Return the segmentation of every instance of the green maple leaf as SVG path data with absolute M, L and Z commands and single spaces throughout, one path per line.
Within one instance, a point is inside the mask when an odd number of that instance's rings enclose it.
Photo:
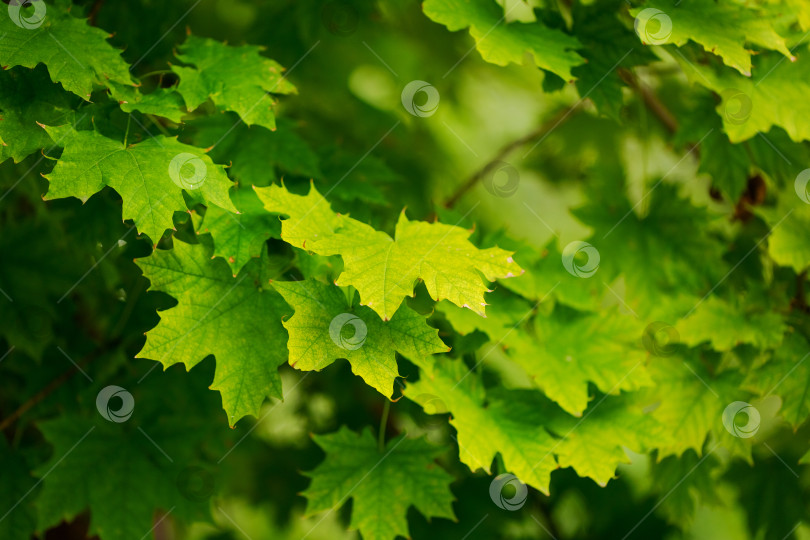
M 810 266 L 810 243 L 807 238 L 807 231 L 810 226 L 810 204 L 806 203 L 793 191 L 780 194 L 776 208 L 759 208 L 755 212 L 762 217 L 772 229 L 767 241 L 769 255 L 778 265 L 790 267 L 798 274 Z M 804 197 L 808 197 L 809 190 L 805 187 Z
M 752 162 L 766 181 L 770 181 L 777 185 L 794 184 L 797 174 L 796 164 L 805 161 L 807 150 L 804 142 L 793 142 L 782 128 L 774 128 L 765 136 L 760 136 L 746 141 L 745 145 L 750 152 Z
M 571 68 L 583 63 L 583 58 L 574 51 L 582 46 L 577 39 L 557 29 L 549 28 L 539 22 L 524 23 L 520 22 L 505 23 L 504 9 L 493 0 L 426 0 L 423 5 L 424 12 L 430 19 L 445 26 L 452 32 L 468 28 L 484 60 L 504 67 L 510 63 L 522 64 L 526 51 L 530 52 L 536 65 L 540 68 L 550 71 L 567 81 L 572 80 Z
M 694 115 L 679 116 L 679 129 L 675 136 L 676 144 L 689 148 L 695 141 L 701 141 L 700 163 L 699 170 L 712 178 L 712 185 L 734 202 L 738 201 L 746 188 L 752 163 L 760 163 L 749 155 L 755 153 L 742 144 L 732 144 L 723 129 L 720 117 L 713 112 L 717 102 L 711 95 L 701 97 L 692 109 Z M 774 153 L 769 147 L 768 152 Z M 707 134 L 708 129 L 713 130 Z
M 38 530 L 43 531 L 58 524 L 66 519 L 71 520 L 87 509 L 91 511 L 89 534 L 99 536 L 105 540 L 127 540 L 149 536 L 154 527 L 154 517 L 157 510 L 168 511 L 193 519 L 202 517 L 204 510 L 202 504 L 185 502 L 176 486 L 174 464 L 157 450 L 151 441 L 138 430 L 126 429 L 120 424 L 107 422 L 99 417 L 94 421 L 74 416 L 63 416 L 54 420 L 38 423 L 39 428 L 54 449 L 51 459 L 36 471 L 42 480 L 42 490 L 37 498 Z M 162 428 L 151 425 L 146 430 L 152 439 L 159 441 L 162 450 L 177 460 L 183 451 L 182 442 L 188 443 L 190 434 L 188 430 L 183 433 L 185 440 L 178 439 L 176 425 L 173 433 L 166 433 Z
M 119 102 L 121 109 L 125 112 L 139 111 L 144 114 L 153 114 L 167 118 L 176 123 L 181 122 L 182 117 L 187 114 L 181 95 L 173 89 L 158 88 L 147 94 L 142 94 L 138 88 L 114 83 L 108 84 L 112 97 Z
M 589 401 L 588 383 L 592 382 L 604 393 L 616 393 L 622 390 L 635 390 L 653 384 L 644 366 L 648 354 L 641 346 L 642 326 L 630 316 L 622 316 L 615 310 L 598 315 L 594 314 L 581 315 L 568 310 L 557 310 L 549 317 L 538 316 L 534 322 L 535 341 L 528 337 L 525 332 L 515 333 L 508 340 L 511 358 L 525 370 L 548 397 L 555 401 L 566 411 L 576 416 L 581 416 Z
M 521 480 L 548 494 L 550 472 L 559 467 L 572 467 L 580 476 L 589 477 L 603 487 L 614 476 L 618 464 L 629 462 L 624 447 L 640 452 L 654 447 L 665 433 L 665 427 L 652 417 L 630 407 L 630 403 L 622 398 L 606 397 L 587 412 L 584 418 L 577 418 L 567 414 L 535 390 L 509 390 L 497 388 L 485 393 L 475 375 L 468 374 L 462 362 L 438 361 L 432 376 L 423 374 L 420 380 L 407 386 L 404 395 L 424 406 L 429 405 L 433 411 L 452 413 L 450 423 L 457 429 L 460 459 L 472 469 L 482 468 L 489 473 L 489 466 L 496 453 L 501 453 L 506 468 Z
M 306 474 L 312 478 L 311 484 L 303 494 L 307 499 L 306 515 L 335 510 L 353 498 L 351 528 L 359 530 L 365 540 L 391 540 L 397 537 L 410 537 L 406 517 L 408 509 L 413 506 L 426 517 L 455 518 L 452 508 L 453 497 L 449 485 L 453 478 L 435 463 L 435 458 L 444 452 L 444 448 L 433 446 L 423 439 L 409 439 L 404 435 L 390 441 L 381 453 L 369 429 L 357 434 L 344 427 L 334 434 L 314 436 L 314 441 L 327 453 L 324 462 Z
M 671 456 L 652 464 L 651 473 L 655 490 L 662 495 L 667 495 L 661 507 L 669 522 L 674 524 L 685 523 L 693 523 L 696 510 L 703 505 L 720 506 L 723 502 L 719 491 L 718 472 L 720 462 L 713 456 L 705 458 L 706 463 L 702 463 L 698 454 L 690 450 L 679 457 Z
M 289 310 L 280 295 L 269 286 L 269 280 L 274 277 L 267 256 L 250 260 L 235 278 L 226 263 L 220 258 L 212 259 L 209 250 L 201 244 L 192 245 L 176 240 L 171 251 L 157 250 L 150 256 L 136 261 L 151 283 L 151 289 L 166 292 L 177 299 L 178 305 L 162 314 L 160 323 L 147 333 L 147 341 L 137 357 L 158 360 L 165 368 L 182 362 L 189 370 L 210 354 L 216 357 L 216 371 L 211 388 L 220 392 L 230 426 L 248 414 L 257 416 L 260 406 L 267 396 L 282 398 L 281 383 L 277 369 L 288 358 L 284 346 L 287 336 L 281 322 L 282 317 L 289 314 Z
M 235 214 L 212 205 L 207 209 L 199 230 L 211 234 L 214 244 L 214 254 L 226 260 L 230 266 L 234 276 L 253 258 L 260 257 L 266 240 L 272 236 L 278 237 L 280 233 L 280 224 L 276 217 L 268 214 L 252 189 L 239 186 L 231 192 L 231 199 L 239 213 Z
M 740 142 L 750 139 L 760 133 L 768 133 L 774 125 L 783 128 L 794 142 L 810 139 L 810 129 L 801 119 L 806 112 L 803 98 L 810 90 L 810 54 L 805 46 L 796 61 L 790 62 L 777 55 L 765 53 L 759 56 L 757 68 L 751 77 L 745 77 L 727 69 L 715 70 L 708 66 L 684 65 L 684 71 L 691 80 L 712 90 L 720 96 L 722 101 L 715 107 L 723 122 L 724 128 L 731 142 Z M 676 57 L 679 62 L 683 62 L 680 58 Z
M 558 467 L 553 456 L 555 441 L 542 426 L 547 417 L 533 396 L 538 393 L 531 391 L 516 391 L 488 400 L 484 390 L 475 373 L 470 373 L 462 361 L 437 360 L 435 369 L 423 372 L 419 381 L 408 384 L 404 392 L 406 396 L 424 407 L 429 403 L 435 412 L 436 403 L 441 403 L 452 415 L 449 423 L 458 431 L 459 459 L 473 471 L 482 469 L 489 474 L 491 465 L 496 455 L 501 454 L 506 469 L 517 476 L 521 482 L 531 485 L 544 493 L 549 494 L 550 472 Z
M 93 131 L 76 131 L 70 126 L 53 127 L 43 126 L 52 139 L 65 148 L 52 173 L 45 175 L 50 184 L 45 200 L 74 196 L 84 201 L 107 185 L 116 190 L 123 199 L 123 219 L 133 219 L 139 231 L 145 233 L 156 243 L 166 229 L 173 228 L 172 215 L 177 211 L 185 211 L 187 207 L 182 193 L 184 189 L 198 191 L 204 200 L 231 211 L 236 212 L 227 192 L 232 185 L 221 165 L 215 165 L 202 150 L 181 143 L 175 138 L 159 136 L 128 146 Z M 202 169 L 194 169 L 194 174 L 205 171 L 200 184 L 182 184 L 191 175 L 179 168 L 171 170 L 177 159 L 197 161 Z M 198 181 L 199 176 L 193 176 L 192 181 Z
M 659 45 L 671 43 L 682 47 L 689 39 L 701 44 L 705 50 L 720 56 L 725 64 L 736 69 L 745 76 L 750 76 L 752 52 L 744 46 L 748 42 L 764 48 L 778 51 L 791 60 L 795 59 L 787 47 L 784 38 L 777 33 L 773 26 L 780 13 L 770 13 L 766 10 L 755 10 L 743 5 L 731 3 L 705 2 L 701 0 L 651 0 L 642 7 L 631 9 L 630 14 L 636 18 L 636 27 L 642 42 Z
M 597 272 L 592 278 L 608 283 L 618 275 L 624 276 L 626 287 L 626 304 L 642 316 L 663 307 L 647 300 L 665 292 L 698 295 L 716 285 L 726 271 L 722 264 L 705 265 L 706 257 L 719 261 L 725 249 L 724 244 L 709 234 L 710 216 L 706 210 L 693 205 L 678 194 L 675 186 L 658 183 L 645 194 L 650 209 L 642 216 L 637 215 L 639 204 L 631 205 L 623 193 L 623 189 L 609 182 L 600 188 L 589 203 L 573 212 L 584 223 L 599 232 L 589 241 L 600 253 L 600 264 Z
M 32 68 L 41 63 L 45 64 L 53 82 L 60 83 L 65 89 L 89 101 L 94 85 L 104 85 L 111 81 L 121 84 L 133 84 L 127 63 L 121 58 L 120 53 L 105 41 L 110 37 L 106 31 L 88 25 L 85 20 L 72 17 L 68 12 L 69 4 L 61 2 L 56 5 L 48 5 L 43 21 L 39 27 L 24 28 L 13 21 L 11 16 L 0 17 L 0 33 L 4 37 L 0 41 L 0 66 L 7 67 L 21 66 Z M 35 12 L 46 7 L 44 2 L 30 2 L 19 12 L 23 18 L 31 19 L 39 17 Z
M 703 342 L 709 342 L 714 349 L 720 351 L 728 351 L 743 343 L 762 349 L 777 348 L 781 342 L 786 326 L 782 316 L 777 313 L 768 311 L 748 313 L 743 302 L 730 303 L 717 297 L 712 296 L 697 306 L 692 314 L 677 324 L 676 328 L 683 343 L 692 347 Z
M 321 178 L 323 174 L 320 169 L 318 157 L 305 140 L 300 137 L 291 122 L 278 119 L 278 129 L 274 131 L 252 129 L 242 124 L 234 128 L 236 114 L 223 114 L 194 120 L 191 125 L 194 129 L 193 144 L 202 148 L 213 147 L 210 154 L 215 161 L 230 162 L 229 175 L 245 186 L 266 186 L 278 181 L 285 173 L 310 178 Z
M 5 487 L 0 493 L 0 535 L 5 538 L 30 538 L 35 531 L 37 519 L 36 512 L 32 503 L 33 499 L 28 497 L 36 486 L 27 466 L 21 455 L 10 448 L 4 437 L 0 441 L 0 459 L 4 465 L 0 470 L 0 483 Z
M 325 237 L 332 235 L 343 222 L 342 218 L 331 210 L 329 203 L 318 192 L 313 184 L 308 194 L 303 196 L 291 193 L 283 186 L 272 185 L 265 188 L 255 188 L 257 194 L 267 211 L 288 216 L 281 224 L 281 238 L 289 244 L 302 249 L 311 249 L 313 243 Z
M 260 55 L 263 47 L 246 45 L 237 47 L 227 45 L 215 40 L 190 36 L 179 48 L 178 59 L 191 67 L 173 65 L 172 70 L 181 78 L 177 90 L 183 97 L 189 111 L 193 111 L 210 98 L 218 108 L 236 112 L 247 125 L 261 125 L 271 130 L 276 128 L 274 108 L 275 101 L 271 94 L 290 94 L 296 92 L 296 88 L 283 77 L 283 66 Z
M 498 248 L 479 249 L 468 240 L 470 231 L 457 226 L 408 220 L 403 211 L 397 223 L 394 238 L 365 224 L 346 218 L 336 234 L 320 239 L 309 246 L 314 252 L 326 255 L 342 255 L 345 269 L 335 284 L 343 286 L 352 285 L 358 290 L 365 304 L 375 310 L 384 320 L 388 320 L 398 308 L 406 296 L 412 296 L 416 279 L 423 280 L 433 300 L 447 299 L 458 306 L 468 308 L 482 316 L 485 312 L 484 293 L 488 290 L 482 279 L 481 274 L 489 281 L 519 275 L 524 271 L 512 259 L 512 253 Z
M 484 316 L 484 294 L 487 290 L 480 273 L 489 281 L 521 274 L 522 270 L 513 260 L 510 252 L 498 248 L 478 249 L 468 239 L 470 231 L 446 224 L 411 221 L 401 212 L 396 228 L 395 239 L 361 222 L 332 212 L 326 200 L 312 187 L 306 196 L 293 195 L 280 186 L 256 189 L 268 211 L 291 216 L 282 225 L 282 239 L 295 246 L 307 249 L 321 255 L 340 255 L 344 262 L 344 270 L 335 284 L 342 286 L 354 286 L 360 293 L 363 303 L 374 310 L 385 320 L 390 320 L 406 296 L 412 296 L 416 279 L 423 280 L 433 300 L 447 299 L 459 306 L 468 308 Z
M 704 138 L 701 154 L 700 171 L 709 174 L 712 178 L 714 186 L 729 196 L 730 200 L 735 201 L 739 199 L 746 187 L 750 168 L 750 159 L 744 147 L 738 144 L 731 144 L 727 135 L 719 130 Z
M 747 514 L 747 529 L 752 536 L 767 539 L 801 538 L 806 514 L 806 488 L 801 481 L 797 481 L 793 457 L 786 455 L 781 460 L 769 459 L 760 467 L 752 467 L 733 463 L 724 477 L 729 478 L 739 477 L 745 479 L 736 484 L 737 495 L 734 500 L 739 510 Z M 746 534 L 744 529 L 735 536 L 740 537 Z
M 563 264 L 562 252 L 557 246 L 557 240 L 554 239 L 540 251 L 530 246 L 525 246 L 518 249 L 514 257 L 527 271 L 516 279 L 498 280 L 504 287 L 524 297 L 536 302 L 552 300 L 583 311 L 596 311 L 602 306 L 602 298 L 607 290 L 598 279 L 583 279 L 568 272 Z
M 659 357 L 650 363 L 649 370 L 655 385 L 636 394 L 641 405 L 653 407 L 652 415 L 665 429 L 657 444 L 660 459 L 669 455 L 679 456 L 691 448 L 700 455 L 708 434 L 712 435 L 713 444 L 722 444 L 736 455 L 751 461 L 750 439 L 738 438 L 727 432 L 723 424 L 723 411 L 731 402 L 743 400 L 739 388 L 742 377 L 735 371 L 728 371 L 712 376 L 703 366 L 694 351 L 681 356 Z
M 782 346 L 774 350 L 772 356 L 765 364 L 749 373 L 742 386 L 765 396 L 774 395 L 781 397 L 781 416 L 792 425 L 795 431 L 805 421 L 810 414 L 810 362 L 807 357 L 810 350 L 810 345 L 805 338 L 796 333 L 788 333 Z
M 34 70 L 24 70 L 18 69 L 0 70 L 0 146 L 0 163 L 10 158 L 17 162 L 34 153 L 53 144 L 51 138 L 38 126 L 36 122 L 59 124 L 74 116 L 71 106 L 71 97 L 51 82 L 44 70 L 39 68 Z
M 646 48 L 637 47 L 637 36 L 618 22 L 614 7 L 609 1 L 603 1 L 587 6 L 575 4 L 573 12 L 574 21 L 573 28 L 576 36 L 583 44 L 581 53 L 587 62 L 574 68 L 572 72 L 577 79 L 576 84 L 580 96 L 586 96 L 593 101 L 599 112 L 619 121 L 623 103 L 623 90 L 626 86 L 618 72 L 618 68 L 628 68 L 653 61 L 655 57 Z
M 336 358 L 348 358 L 354 373 L 388 398 L 392 395 L 395 377 L 399 376 L 395 355 L 395 350 L 409 358 L 421 358 L 449 350 L 439 338 L 437 330 L 427 325 L 425 318 L 405 305 L 401 306 L 389 322 L 382 322 L 370 308 L 350 305 L 340 288 L 314 280 L 295 282 L 274 282 L 273 286 L 295 310 L 295 314 L 283 323 L 289 334 L 290 365 L 300 370 L 320 370 L 334 362 Z M 343 328 L 352 335 L 343 335 Z
M 404 182 L 403 178 L 389 167 L 385 161 L 373 155 L 369 155 L 364 158 L 360 155 L 334 145 L 322 147 L 318 149 L 323 171 L 322 175 L 313 175 L 317 178 L 325 178 L 323 185 L 334 198 L 349 201 L 362 201 L 377 205 L 390 206 L 389 197 L 383 191 L 395 184 Z
M 637 452 L 648 451 L 657 445 L 665 433 L 666 426 L 661 424 L 651 416 L 631 409 L 623 398 L 606 398 L 605 402 L 597 402 L 584 418 L 578 419 L 567 415 L 557 414 L 549 418 L 547 427 L 562 437 L 556 445 L 554 452 L 561 467 L 572 467 L 580 476 L 592 478 L 596 483 L 603 487 L 615 476 L 615 471 L 620 464 L 630 463 L 625 447 Z
M 489 304 L 486 317 L 481 317 L 469 310 L 458 307 L 446 300 L 439 302 L 436 306 L 436 310 L 444 314 L 453 327 L 455 331 L 462 335 L 466 335 L 476 330 L 486 333 L 492 341 L 500 343 L 513 334 L 522 332 L 519 326 L 528 316 L 532 310 L 532 306 L 524 299 L 512 294 L 505 293 L 499 288 L 486 296 Z

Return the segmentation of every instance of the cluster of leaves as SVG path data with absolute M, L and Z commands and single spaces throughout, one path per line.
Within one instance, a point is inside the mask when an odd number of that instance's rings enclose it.
M 803 1 L 651 0 L 637 6 L 612 0 L 581 3 L 478 0 L 431 0 L 400 7 L 308 2 L 271 7 L 239 2 L 208 6 L 183 35 L 182 21 L 199 4 L 112 6 L 56 0 L 33 22 L 44 2 L 12 3 L 0 23 L 0 180 L 0 319 L 3 429 L 0 537 L 25 539 L 54 527 L 75 528 L 108 540 L 145 537 L 170 526 L 195 539 L 217 534 L 190 524 L 215 521 L 239 534 L 246 520 L 259 537 L 337 537 L 345 520 L 365 538 L 531 536 L 537 525 L 559 537 L 695 535 L 707 523 L 759 539 L 810 533 L 803 464 L 810 463 L 806 421 L 810 413 L 810 313 L 804 283 L 810 262 L 807 122 L 810 10 Z M 410 80 L 435 80 L 443 101 L 435 117 L 407 114 L 398 92 Z M 514 514 L 490 497 L 490 475 L 510 473 L 533 489 L 529 506 Z M 110 384 L 129 389 L 137 406 L 131 420 L 111 423 L 95 399 Z M 742 437 L 723 415 L 734 401 L 752 405 L 761 421 L 755 437 Z M 505 145 L 492 161 L 469 159 L 474 146 L 491 148 L 493 138 Z M 519 198 L 495 177 L 499 167 L 519 177 Z M 515 124 L 502 127 L 496 110 L 478 106 L 501 92 L 500 110 Z M 274 503 L 268 520 L 250 514 L 267 499 Z M 131 19 L 164 21 L 140 29 Z M 304 513 L 304 530 L 288 518 Z M 293 435 L 274 432 L 287 421 Z M 368 425 L 382 417 L 376 437 Z M 424 35 L 446 47 L 424 45 Z

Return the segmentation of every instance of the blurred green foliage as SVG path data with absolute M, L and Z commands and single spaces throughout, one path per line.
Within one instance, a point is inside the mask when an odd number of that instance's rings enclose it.
M 186 538 L 198 540 L 281 538 L 626 538 L 761 539 L 810 538 L 808 507 L 810 324 L 805 276 L 810 262 L 808 89 L 810 9 L 804 1 L 438 0 L 414 1 L 84 0 L 10 1 L 0 23 L 0 428 L 0 538 Z M 350 243 L 366 235 L 386 247 L 404 211 L 424 236 L 424 250 L 464 248 L 469 267 L 441 252 L 393 297 L 374 265 L 352 270 L 364 252 Z M 367 349 L 341 352 L 327 320 L 342 310 L 372 320 Z M 107 419 L 127 401 L 99 405 L 98 395 L 113 384 L 133 396 L 134 412 L 122 422 Z M 368 302 L 380 280 L 384 301 L 404 302 L 405 323 Z M 314 300 L 289 299 L 313 279 L 331 302 L 320 314 Z M 512 266 L 500 273 L 475 258 L 504 249 Z M 194 174 L 194 158 L 211 171 L 203 190 L 177 181 Z M 486 319 L 462 305 L 486 286 Z M 401 346 L 402 336 L 417 328 L 429 346 Z M 278 294 L 271 281 L 299 282 Z M 172 169 L 173 154 L 191 155 Z M 282 193 L 271 205 L 261 193 Z M 402 94 L 413 80 L 421 92 Z

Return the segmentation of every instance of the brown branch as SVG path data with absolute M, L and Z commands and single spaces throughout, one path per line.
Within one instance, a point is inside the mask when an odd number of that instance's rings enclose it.
M 618 72 L 620 76 L 628 86 L 638 93 L 645 105 L 662 123 L 670 133 L 675 133 L 678 128 L 678 122 L 674 116 L 649 87 L 643 85 L 635 75 L 629 70 L 625 68 L 619 68 Z
M 544 123 L 537 129 L 530 133 L 503 146 L 497 154 L 483 167 L 475 173 L 463 184 L 462 184 L 444 204 L 446 208 L 452 208 L 460 199 L 464 195 L 478 183 L 483 178 L 498 166 L 499 162 L 501 161 L 513 151 L 518 148 L 537 138 L 548 134 L 580 109 L 581 101 L 561 111 Z

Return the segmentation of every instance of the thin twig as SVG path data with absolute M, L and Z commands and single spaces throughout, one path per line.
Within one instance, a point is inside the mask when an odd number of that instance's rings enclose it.
M 499 162 L 504 160 L 511 152 L 533 140 L 544 135 L 556 127 L 580 109 L 580 102 L 562 110 L 544 123 L 537 129 L 530 133 L 503 146 L 497 154 L 485 165 L 468 179 L 465 183 L 461 185 L 445 203 L 445 208 L 451 208 L 471 189 L 483 178 L 498 166 Z
M 626 68 L 619 68 L 618 73 L 628 86 L 638 93 L 645 105 L 662 123 L 670 133 L 675 133 L 678 128 L 678 123 L 675 117 L 663 103 L 658 98 L 652 90 L 640 82 L 636 75 Z
M 388 417 L 390 408 L 391 401 L 386 397 L 382 414 L 380 426 L 378 434 L 378 450 L 382 453 L 385 448 L 385 437 L 387 426 Z

